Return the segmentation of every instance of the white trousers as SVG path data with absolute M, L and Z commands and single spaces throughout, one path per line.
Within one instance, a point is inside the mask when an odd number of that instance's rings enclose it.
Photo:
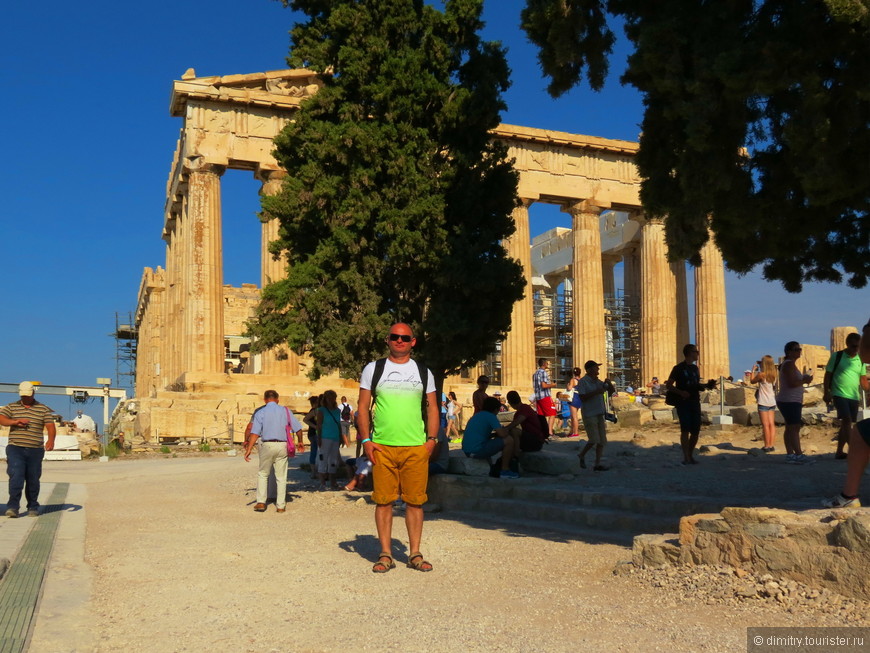
M 267 497 L 268 482 L 270 470 L 274 468 L 275 476 L 277 483 L 277 491 L 276 508 L 286 508 L 286 492 L 288 465 L 287 446 L 285 442 L 261 442 L 259 444 L 259 464 L 256 499 L 257 503 L 266 503 Z

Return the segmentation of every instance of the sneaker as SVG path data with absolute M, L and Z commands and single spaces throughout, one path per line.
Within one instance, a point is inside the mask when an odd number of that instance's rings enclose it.
M 822 505 L 827 508 L 861 508 L 860 498 L 856 497 L 849 499 L 839 493 L 831 499 L 822 501 Z
M 28 510 L 28 515 L 32 517 L 37 517 L 39 514 L 39 510 L 37 509 L 32 509 Z
M 257 503 L 254 507 L 254 511 L 259 512 L 265 512 L 266 510 L 266 505 L 262 503 Z
M 499 478 L 516 479 L 520 478 L 520 474 L 509 469 L 507 470 L 502 470 L 499 475 Z
M 5 516 L 11 518 L 15 518 L 19 517 L 19 513 L 18 510 L 9 508 L 11 509 L 6 509 Z
M 798 455 L 794 454 L 787 454 L 786 461 L 787 464 L 801 464 L 796 461 Z
M 805 465 L 806 464 L 816 464 L 816 459 L 803 454 L 799 454 L 794 456 L 792 463 L 793 464 Z

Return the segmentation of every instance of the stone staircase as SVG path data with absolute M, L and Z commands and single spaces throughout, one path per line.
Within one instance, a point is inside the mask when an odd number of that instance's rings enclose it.
M 430 478 L 429 501 L 438 504 L 448 518 L 465 518 L 507 528 L 530 535 L 551 532 L 583 540 L 607 542 L 630 546 L 635 535 L 678 532 L 680 517 L 701 513 L 716 513 L 726 506 L 744 505 L 739 502 L 701 497 L 666 496 L 634 490 L 608 488 L 602 489 L 578 487 L 577 482 L 543 477 L 530 477 L 513 480 L 506 480 L 477 476 L 438 475 Z

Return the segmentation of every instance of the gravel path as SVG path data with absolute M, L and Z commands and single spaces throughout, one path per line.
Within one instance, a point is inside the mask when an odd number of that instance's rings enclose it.
M 93 647 L 79 650 L 114 651 L 567 651 L 744 651 L 748 626 L 867 625 L 868 605 L 825 594 L 820 598 L 804 587 L 777 588 L 769 584 L 773 579 L 738 578 L 726 569 L 640 571 L 620 564 L 630 559 L 630 549 L 608 544 L 590 544 L 560 535 L 523 536 L 471 520 L 453 521 L 449 512 L 427 516 L 422 548 L 436 568 L 431 574 L 405 568 L 406 538 L 400 512 L 393 528 L 398 567 L 383 576 L 369 572 L 378 551 L 371 506 L 363 495 L 314 491 L 295 460 L 291 477 L 292 499 L 285 514 L 253 512 L 256 465 L 222 453 L 204 457 L 122 460 L 107 463 L 61 463 L 47 467 L 46 479 L 87 485 L 85 559 L 93 571 L 93 597 L 73 627 L 93 629 Z M 673 431 L 648 431 L 646 445 L 630 444 L 633 431 L 620 432 L 611 449 L 612 472 L 579 478 L 578 483 L 640 488 L 659 481 L 670 489 L 694 494 L 721 487 L 752 492 L 784 474 L 812 476 L 808 490 L 804 477 L 803 494 L 836 488 L 834 461 L 799 470 L 741 453 L 708 458 L 691 470 L 671 463 Z M 769 464 L 757 480 L 734 484 L 734 468 L 751 460 L 752 465 Z M 728 437 L 736 447 L 746 445 L 753 432 Z M 819 432 L 817 447 L 826 447 L 829 435 Z M 565 441 L 553 447 L 571 450 L 577 443 Z M 634 455 L 616 455 L 621 448 L 636 450 Z

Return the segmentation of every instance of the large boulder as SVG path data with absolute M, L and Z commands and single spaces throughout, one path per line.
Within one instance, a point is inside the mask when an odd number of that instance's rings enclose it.
M 534 472 L 551 476 L 558 476 L 564 474 L 580 474 L 579 460 L 577 456 L 572 454 L 565 454 L 550 452 L 539 451 L 537 452 L 524 452 L 519 454 L 519 459 L 522 470 Z

